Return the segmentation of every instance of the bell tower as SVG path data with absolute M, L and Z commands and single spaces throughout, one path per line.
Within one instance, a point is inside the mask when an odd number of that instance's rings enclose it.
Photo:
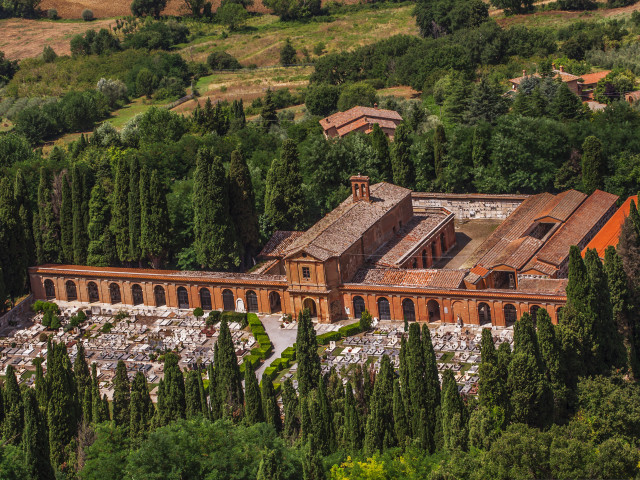
M 350 178 L 352 189 L 353 202 L 363 201 L 370 202 L 369 182 L 370 178 L 359 174 L 351 177 Z

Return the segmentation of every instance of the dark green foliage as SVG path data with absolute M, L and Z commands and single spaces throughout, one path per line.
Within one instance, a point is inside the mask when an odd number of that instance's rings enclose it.
M 381 181 L 392 181 L 393 179 L 392 167 L 389 148 L 389 143 L 385 134 L 378 124 L 374 123 L 370 136 L 371 144 L 374 154 L 373 164 L 370 166 L 372 177 Z
M 442 394 L 442 426 L 444 441 L 444 448 L 451 450 L 466 450 L 468 438 L 467 414 L 465 406 L 458 392 L 458 387 L 453 374 L 452 370 L 446 370 L 443 375 Z
M 471 93 L 466 111 L 464 115 L 467 123 L 474 124 L 485 122 L 490 124 L 494 124 L 498 117 L 506 113 L 508 109 L 508 104 L 502 94 L 502 88 L 497 84 L 493 83 L 484 77 L 473 88 Z M 575 99 L 579 101 L 578 97 L 574 95 Z
M 474 0 L 467 0 L 459 2 L 451 0 L 439 0 L 431 2 L 421 0 L 416 3 L 416 7 L 414 13 L 420 32 L 423 37 L 432 37 L 437 38 L 461 29 L 478 26 L 488 19 L 488 8 L 485 3 Z
M 338 86 L 322 83 L 323 84 L 311 85 L 307 88 L 305 95 L 305 105 L 307 109 L 312 115 L 327 116 L 336 111 L 340 90 Z
M 232 56 L 226 52 L 222 51 L 211 53 L 207 58 L 207 63 L 212 70 L 234 70 L 239 69 L 242 67 L 235 57 Z
M 295 49 L 291 43 L 291 39 L 287 37 L 284 44 L 280 50 L 280 63 L 285 66 L 295 64 L 296 62 L 296 53 L 297 53 Z
M 19 169 L 16 174 L 14 186 L 14 196 L 18 210 L 18 214 L 20 223 L 24 236 L 24 248 L 26 252 L 26 257 L 27 265 L 34 265 L 36 260 L 36 252 L 34 240 L 33 225 L 33 209 L 31 205 L 30 198 L 26 183 L 22 169 Z M 21 154 L 17 150 L 16 154 Z M 24 158 L 25 156 L 20 157 Z
M 298 437 L 300 430 L 300 422 L 299 401 L 292 382 L 291 378 L 287 378 L 283 384 L 282 395 L 284 415 L 283 435 L 285 439 L 294 439 Z
M 258 247 L 259 232 L 257 215 L 255 211 L 255 203 L 254 192 L 251 180 L 251 176 L 246 162 L 240 151 L 237 150 L 231 153 L 231 161 L 229 167 L 229 209 L 231 218 L 237 227 L 239 240 L 243 247 L 245 252 L 245 264 L 249 264 L 251 257 L 256 251 Z
M 394 428 L 393 405 L 393 368 L 387 355 L 383 355 L 380 370 L 375 382 L 371 399 L 370 409 L 365 429 L 364 447 L 367 454 L 372 454 L 376 452 L 380 452 L 395 445 L 396 441 Z
M 12 300 L 23 293 L 26 287 L 28 254 L 25 243 L 25 235 L 19 215 L 19 209 L 14 194 L 13 184 L 7 176 L 0 180 L 0 265 L 4 288 Z
M 399 447 L 403 447 L 406 443 L 407 439 L 409 436 L 409 427 L 405 410 L 404 401 L 401 393 L 399 381 L 395 380 L 393 387 L 393 412 L 395 435 Z
M 87 264 L 95 266 L 109 266 L 114 259 L 115 247 L 112 234 L 108 228 L 111 216 L 110 206 L 104 188 L 100 182 L 94 186 L 91 192 L 91 199 L 89 203 L 89 218 L 88 233 L 89 241 L 87 253 Z
M 444 166 L 446 151 L 446 141 L 447 143 L 444 127 L 439 123 L 434 131 L 433 146 L 434 144 L 434 168 L 435 172 L 438 177 L 442 174 L 445 164 Z
M 238 418 L 242 416 L 244 398 L 240 374 L 235 353 L 235 349 L 229 328 L 226 319 L 223 318 L 220 324 L 219 334 L 217 344 L 218 349 L 215 357 L 216 391 L 216 403 L 221 409 L 214 417 L 218 418 L 222 417 L 227 418 Z
M 39 406 L 35 390 L 29 388 L 24 391 L 22 399 L 22 403 L 24 414 L 24 429 L 22 435 L 22 447 L 24 451 L 25 461 L 29 470 L 30 478 L 34 480 L 53 480 L 55 477 L 50 461 L 49 454 L 49 447 L 47 439 L 47 426 L 46 421 Z
M 493 5 L 498 8 L 504 9 L 506 14 L 523 14 L 528 12 L 532 10 L 533 6 L 533 0 L 492 0 Z
M 186 418 L 192 418 L 197 415 L 202 415 L 202 408 L 198 376 L 201 380 L 201 373 L 197 370 L 192 370 L 187 374 L 185 384 Z
M 158 404 L 158 412 L 160 424 L 165 425 L 180 418 L 185 418 L 186 411 L 185 389 L 184 378 L 179 366 L 177 354 L 172 353 L 165 354 L 164 373 L 164 381 L 162 393 L 163 397 L 163 401 L 162 410 Z
M 250 362 L 245 361 L 244 365 L 245 369 L 244 373 L 245 385 L 245 401 L 244 418 L 247 423 L 250 424 L 258 423 L 264 421 L 263 407 L 260 387 L 256 377 L 252 366 Z
M 129 253 L 129 196 L 130 181 L 129 174 L 130 172 L 128 163 L 125 157 L 121 157 L 117 160 L 112 206 L 111 228 L 115 239 L 115 243 L 118 259 L 122 262 L 128 261 L 130 256 Z
M 141 253 L 143 258 L 148 258 L 154 268 L 159 268 L 167 252 L 169 240 L 169 221 L 165 187 L 162 182 L 158 171 L 153 169 L 149 180 L 147 176 L 147 172 L 144 167 L 141 172 L 140 187 L 140 202 L 141 214 L 140 227 L 141 231 L 140 244 Z
M 409 137 L 408 127 L 402 122 L 396 129 L 392 146 L 392 154 L 391 158 L 394 184 L 409 188 L 413 185 L 415 177 L 414 167 L 410 155 L 410 147 L 411 143 Z
M 86 200 L 89 196 L 88 174 L 81 171 L 76 163 L 72 168 L 71 180 L 72 194 L 73 226 L 73 263 L 78 264 L 82 264 L 86 263 L 88 243 L 88 237 L 86 229 L 85 217 L 88 217 L 88 203 Z
M 545 372 L 545 376 L 552 390 L 554 402 L 554 420 L 560 421 L 567 416 L 569 397 L 569 391 L 567 384 L 566 359 L 565 361 L 561 342 L 557 335 L 556 328 L 552 323 L 551 319 L 547 311 L 543 309 L 539 309 L 536 315 L 537 335 L 540 353 L 544 364 Z
M 261 119 L 263 123 L 265 131 L 269 131 L 270 127 L 278 123 L 276 108 L 273 98 L 274 95 L 270 88 L 266 91 L 263 104 L 260 114 Z
M 268 8 L 275 14 L 279 16 L 281 20 L 287 21 L 311 17 L 320 13 L 321 3 L 319 0 L 312 0 L 304 3 L 302 0 L 268 0 L 264 5 Z
M 9 60 L 5 58 L 5 53 L 0 50 L 0 83 L 4 84 L 8 82 L 14 75 L 18 69 L 18 60 Z
M 133 262 L 137 261 L 141 259 L 140 241 L 141 229 L 140 188 L 139 184 L 140 180 L 139 164 L 135 157 L 131 159 L 129 166 L 129 183 L 127 204 L 128 206 L 128 224 L 129 240 L 127 260 Z
M 297 373 L 298 381 L 298 390 L 302 396 L 306 396 L 309 392 L 317 387 L 317 382 L 320 375 L 320 359 L 318 355 L 318 347 L 316 339 L 316 335 L 309 311 L 306 309 L 298 314 L 298 327 L 296 339 L 296 357 L 298 364 L 298 369 Z
M 194 227 L 195 239 L 194 246 L 198 262 L 204 267 L 215 269 L 230 269 L 239 265 L 239 247 L 229 208 L 229 187 L 220 157 L 215 156 L 213 151 L 208 149 L 200 149 L 197 154 L 195 180 L 193 193 L 194 213 Z
M 597 189 L 602 188 L 605 174 L 605 168 L 606 164 L 602 151 L 602 145 L 599 139 L 594 136 L 588 136 L 585 140 L 582 146 L 583 153 L 582 156 L 582 175 L 583 187 L 586 193 L 592 193 Z
M 44 166 L 40 170 L 40 177 L 37 200 L 38 204 L 38 214 L 34 218 L 34 224 L 36 219 L 38 220 L 37 231 L 34 228 L 37 250 L 37 259 L 38 263 L 54 263 L 58 262 L 60 254 L 59 231 L 59 226 L 56 221 L 53 209 L 51 185 L 51 176 Z
M 160 49 L 165 50 L 169 50 L 174 46 L 178 44 L 187 42 L 189 31 L 188 27 L 182 23 L 170 20 L 159 22 L 146 22 L 132 33 L 126 34 L 124 45 L 128 48 L 145 48 L 151 50 L 155 50 Z M 141 2 L 155 3 L 156 8 L 164 7 L 163 2 L 166 6 L 166 0 L 137 0 L 132 3 L 132 11 L 135 4 Z
M 157 18 L 166 6 L 167 0 L 133 0 L 130 7 L 132 15 L 138 17 L 148 15 L 152 15 Z
M 357 106 L 369 107 L 373 107 L 376 102 L 377 96 L 375 88 L 368 83 L 364 82 L 360 82 L 344 86 L 341 90 L 337 103 L 338 110 L 345 111 Z
M 261 390 L 262 412 L 264 417 L 264 421 L 269 425 L 270 425 L 277 431 L 282 430 L 282 424 L 280 414 L 280 410 L 277 402 L 277 398 L 272 381 L 267 375 L 263 373 L 261 384 Z
M 15 372 L 13 365 L 7 367 L 4 387 L 2 391 L 3 397 L 4 412 L 3 435 L 3 440 L 6 444 L 19 445 L 21 441 L 24 425 L 24 412 L 22 399 Z
M 82 405 L 82 411 L 83 419 L 86 423 L 90 423 L 92 419 L 91 402 L 91 377 L 88 366 L 86 362 L 84 344 L 78 341 L 76 357 L 74 361 L 74 374 L 77 386 L 77 396 L 78 400 Z M 87 390 L 88 392 L 88 401 L 87 398 Z
M 62 253 L 62 259 L 64 263 L 73 264 L 73 204 L 71 187 L 69 183 L 69 178 L 65 175 L 62 181 L 62 197 L 60 215 L 61 247 Z
M 304 227 L 304 208 L 305 202 L 302 189 L 302 178 L 300 172 L 300 163 L 298 157 L 297 146 L 293 140 L 287 139 L 282 144 L 280 157 L 273 160 L 267 176 L 265 199 L 265 210 L 264 215 L 272 230 L 298 230 Z
M 109 411 L 104 410 L 102 401 L 100 396 L 99 385 L 97 377 L 97 368 L 94 362 L 91 367 L 92 372 L 91 383 L 91 397 L 92 419 L 93 423 L 96 424 L 109 420 Z
M 130 425 L 130 383 L 128 378 L 126 366 L 121 359 L 117 364 L 115 375 L 113 383 L 114 387 L 113 402 L 113 419 L 116 426 L 126 428 Z

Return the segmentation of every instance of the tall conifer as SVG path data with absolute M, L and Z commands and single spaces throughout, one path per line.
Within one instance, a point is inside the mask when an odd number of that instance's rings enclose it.
M 143 257 L 148 258 L 151 264 L 155 268 L 159 268 L 168 250 L 169 238 L 169 219 L 165 188 L 161 181 L 157 170 L 152 170 L 148 185 L 149 190 L 147 194 L 143 194 L 141 189 L 141 237 L 140 244 Z M 141 179 L 140 188 L 142 189 L 147 183 Z M 143 195 L 146 200 L 142 202 Z
M 78 398 L 80 402 L 82 402 L 82 411 L 84 420 L 89 424 L 92 420 L 91 405 L 85 403 L 86 390 L 91 389 L 91 377 L 85 356 L 85 350 L 82 341 L 77 342 L 77 353 L 74 362 L 74 373 L 78 391 Z
M 602 145 L 599 139 L 594 136 L 588 136 L 584 141 L 582 147 L 583 152 L 582 157 L 582 178 L 584 191 L 589 194 L 593 193 L 597 189 L 602 188 L 606 172 L 606 163 L 602 151 Z
M 309 311 L 306 309 L 298 314 L 298 327 L 296 341 L 296 357 L 298 364 L 298 369 L 297 373 L 298 379 L 298 386 L 300 394 L 304 396 L 317 387 L 317 382 L 321 372 L 320 359 L 317 352 L 317 341 L 314 327 L 310 315 Z
M 567 387 L 566 368 L 566 363 L 563 357 L 562 345 L 556 334 L 556 328 L 552 323 L 550 316 L 546 310 L 540 309 L 537 313 L 537 334 L 539 347 L 541 356 L 544 363 L 546 377 L 552 389 L 554 400 L 554 416 L 556 421 L 559 422 L 563 420 L 567 414 L 569 392 Z
M 113 385 L 114 385 L 114 390 L 112 406 L 113 408 L 113 419 L 116 426 L 128 429 L 130 422 L 130 384 L 125 363 L 120 359 L 117 364 Z
M 55 263 L 59 262 L 60 256 L 60 249 L 59 226 L 55 217 L 52 196 L 52 182 L 50 174 L 45 167 L 41 167 L 40 172 L 40 178 L 38 188 L 38 213 L 39 227 L 37 235 L 39 248 L 38 255 L 38 263 Z
M 282 424 L 280 415 L 280 411 L 272 381 L 267 374 L 263 374 L 261 384 L 261 394 L 263 415 L 266 423 L 274 427 L 279 432 L 282 428 Z
M 36 261 L 36 249 L 34 239 L 32 209 L 29 198 L 29 194 L 22 170 L 20 168 L 16 174 L 14 189 L 14 196 L 18 210 L 18 214 L 24 237 L 27 262 L 29 266 L 35 265 Z
M 155 411 L 155 409 L 151 400 L 146 379 L 142 372 L 137 372 L 131 385 L 130 408 L 130 417 L 129 436 L 135 442 L 140 441 L 149 428 Z
M 65 175 L 62 180 L 62 197 L 60 213 L 61 248 L 62 250 L 62 262 L 72 264 L 73 262 L 73 204 L 71 187 L 69 183 L 69 179 L 67 175 Z
M 359 410 L 354 397 L 352 384 L 349 381 L 345 386 L 345 402 L 344 413 L 345 417 L 343 435 L 343 443 L 347 450 L 354 453 L 358 451 L 362 448 L 363 440 L 363 427 Z
M 73 263 L 80 265 L 85 264 L 88 244 L 88 236 L 85 227 L 85 207 L 84 196 L 84 188 L 88 188 L 86 182 L 86 177 L 80 170 L 77 164 L 74 164 L 71 171 L 71 183 L 73 223 L 72 227 L 73 231 L 72 237 L 73 251 Z
M 7 176 L 0 180 L 0 266 L 2 270 L 4 287 L 12 301 L 24 292 L 26 288 L 28 257 L 25 247 L 24 231 L 20 222 L 19 211 L 14 195 L 13 185 Z
M 466 409 L 458 391 L 458 386 L 451 370 L 446 370 L 443 375 L 442 396 L 442 426 L 444 441 L 444 447 L 449 450 L 466 450 L 468 439 L 468 422 Z
M 25 460 L 32 480 L 53 480 L 55 476 L 50 460 L 49 447 L 47 437 L 47 426 L 44 418 L 38 403 L 36 393 L 33 389 L 28 388 L 24 390 L 22 401 L 24 413 L 24 428 L 22 436 L 22 445 L 24 452 Z
M 141 258 L 140 244 L 141 228 L 140 177 L 139 163 L 136 157 L 132 156 L 129 165 L 129 184 L 127 206 L 128 204 L 128 221 L 129 243 L 128 261 L 133 262 L 139 262 Z
M 187 375 L 185 383 L 186 418 L 192 418 L 202 414 L 202 408 L 198 380 L 198 376 L 202 374 L 197 370 L 190 370 Z
M 115 182 L 113 194 L 113 202 L 111 224 L 112 231 L 115 238 L 115 244 L 118 260 L 122 262 L 127 262 L 130 258 L 129 217 L 129 190 L 130 186 L 129 171 L 129 166 L 127 160 L 124 156 L 120 156 L 117 161 L 115 177 Z
M 105 191 L 101 183 L 99 181 L 92 190 L 89 205 L 89 219 L 88 232 L 89 241 L 87 253 L 87 264 L 94 266 L 109 266 L 113 259 L 113 239 L 109 227 L 111 214 Z
M 407 420 L 405 412 L 404 402 L 402 396 L 399 381 L 395 380 L 393 388 L 393 412 L 395 432 L 396 437 L 399 447 L 405 447 L 409 432 Z
M 236 418 L 242 414 L 243 404 L 244 398 L 240 374 L 232 338 L 227 321 L 224 317 L 220 324 L 219 336 L 217 342 L 218 348 L 216 362 L 217 400 L 222 409 L 221 415 Z
M 293 140 L 287 139 L 282 144 L 280 157 L 273 160 L 267 175 L 265 198 L 265 209 L 264 214 L 271 228 L 275 230 L 297 230 L 304 227 L 305 200 L 302 188 L 302 177 L 300 171 L 300 163 L 296 144 Z
M 413 164 L 410 155 L 410 150 L 411 142 L 409 136 L 409 128 L 405 123 L 401 123 L 396 129 L 394 136 L 394 141 L 392 145 L 392 158 L 393 184 L 401 186 L 411 188 L 415 181 L 415 173 Z
M 379 374 L 377 377 L 374 385 L 369 414 L 366 424 L 364 445 L 367 454 L 373 454 L 377 452 L 382 452 L 386 449 L 395 445 L 395 438 L 393 412 L 393 370 L 388 355 L 383 355 Z
M 3 391 L 3 402 L 5 409 L 5 414 L 3 426 L 3 440 L 5 444 L 19 445 L 21 441 L 24 426 L 23 409 L 23 403 L 15 372 L 13 365 L 9 365 L 6 370 L 5 384 Z
M 250 265 L 251 257 L 255 253 L 258 246 L 259 234 L 257 215 L 255 211 L 255 202 L 254 193 L 249 170 L 247 164 L 239 150 L 235 150 L 231 155 L 231 160 L 229 168 L 229 208 L 232 221 L 237 227 L 239 240 L 245 252 L 244 261 L 245 265 Z
M 261 390 L 254 372 L 251 362 L 245 361 L 244 365 L 245 369 L 244 375 L 245 385 L 245 421 L 250 425 L 264 421 L 263 408 L 261 396 Z
M 178 364 L 178 358 L 176 354 L 170 352 L 165 355 L 164 372 L 164 402 L 161 421 L 161 425 L 165 425 L 173 421 L 181 418 L 185 418 L 186 412 L 185 386 L 183 374 Z
M 298 397 L 292 383 L 291 378 L 287 378 L 283 384 L 282 396 L 284 413 L 284 428 L 283 433 L 285 438 L 292 440 L 298 437 L 300 430 L 300 419 L 299 402 Z
M 387 181 L 389 182 L 394 180 L 391 158 L 389 148 L 389 143 L 385 134 L 377 123 L 374 123 L 370 137 L 371 145 L 373 149 L 375 162 L 372 166 L 380 181 Z

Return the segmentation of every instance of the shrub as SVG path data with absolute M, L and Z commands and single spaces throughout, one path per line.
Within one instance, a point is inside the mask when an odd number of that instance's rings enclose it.
M 243 362 L 240 366 L 240 371 L 243 373 L 245 369 L 245 362 L 249 362 L 255 369 L 255 366 L 261 361 L 261 357 L 258 355 L 254 355 L 253 353 L 249 355 L 248 355 L 243 358 Z
M 234 70 L 242 68 L 242 67 L 236 58 L 226 52 L 212 52 L 207 58 L 207 63 L 212 70 Z
M 376 91 L 369 83 L 360 82 L 344 87 L 338 101 L 337 106 L 340 111 L 344 111 L 356 106 L 372 107 L 376 101 Z
M 271 345 L 271 342 L 269 336 L 265 334 L 258 334 L 254 336 L 256 337 L 256 339 L 261 346 L 268 344 Z
M 280 357 L 276 359 L 272 362 L 270 366 L 275 368 L 279 371 L 289 367 L 289 359 Z
M 254 336 L 261 335 L 266 335 L 266 332 L 263 326 L 259 326 L 251 325 L 251 330 Z
M 47 18 L 51 20 L 57 20 L 58 18 L 58 14 L 56 9 L 52 8 L 47 10 Z
M 305 96 L 305 105 L 308 111 L 314 115 L 326 116 L 332 113 L 336 110 L 338 101 L 340 94 L 340 88 L 337 86 L 323 83 L 321 84 L 310 85 L 307 89 Z
M 221 318 L 226 319 L 229 324 L 235 322 L 240 324 L 241 328 L 245 328 L 248 324 L 247 319 L 247 314 L 240 312 L 223 312 Z
M 365 310 L 362 314 L 361 318 L 359 323 L 362 330 L 363 331 L 367 331 L 371 329 L 372 316 L 371 315 L 368 311 L 369 310 Z
M 243 25 L 249 17 L 249 14 L 243 6 L 237 3 L 228 2 L 224 2 L 216 12 L 216 21 L 221 24 L 227 26 L 232 31 Z
M 49 46 L 45 46 L 43 50 L 43 52 L 42 57 L 45 63 L 50 63 L 54 62 L 57 57 L 57 55 L 53 49 Z
M 206 324 L 207 326 L 211 326 L 217 324 L 221 319 L 221 312 L 216 310 L 214 310 L 210 312 L 209 313 L 206 320 Z
M 41 332 L 38 337 L 39 342 L 46 342 L 48 337 L 48 336 L 45 332 Z
M 287 65 L 291 65 L 296 63 L 296 55 L 297 53 L 291 42 L 291 38 L 286 38 L 283 46 L 280 51 L 280 63 L 285 66 Z
M 273 348 L 271 344 L 269 342 L 269 344 L 262 346 L 254 348 L 251 350 L 251 354 L 257 356 L 262 359 L 266 359 L 271 353 Z
M 101 78 L 98 82 L 96 87 L 97 91 L 101 92 L 106 98 L 111 108 L 115 108 L 119 103 L 121 101 L 125 101 L 127 98 L 127 88 L 123 81 Z
M 249 325 L 263 326 L 262 325 L 262 323 L 258 317 L 257 314 L 253 313 L 249 313 L 247 314 L 247 318 Z
M 194 317 L 199 318 L 203 316 L 204 314 L 204 312 L 202 308 L 200 307 L 196 307 L 193 311 L 193 313 Z
M 94 16 L 92 11 L 88 9 L 84 9 L 86 10 L 83 10 L 81 15 L 82 15 L 83 20 L 88 22 L 94 20 Z
M 324 334 L 317 336 L 317 341 L 319 345 L 325 345 L 329 344 L 330 341 L 336 341 L 341 339 L 342 337 L 340 333 L 336 331 L 332 332 L 328 332 Z
M 360 323 L 359 321 L 352 324 L 346 325 L 340 328 L 338 331 L 342 336 L 342 337 L 346 337 L 355 335 L 362 332 L 362 328 Z
M 293 347 L 288 347 L 282 352 L 281 357 L 291 360 L 295 360 L 296 354 L 296 349 Z
M 184 25 L 174 20 L 164 22 L 145 22 L 144 26 L 133 33 L 127 34 L 124 42 L 126 47 L 133 48 L 145 48 L 151 50 L 158 50 L 156 49 L 168 50 L 175 45 L 186 42 L 189 34 L 189 29 Z
M 264 372 L 264 375 L 272 381 L 277 377 L 278 371 L 275 367 L 267 367 Z
M 102 332 L 105 333 L 109 333 L 113 327 L 113 324 L 109 322 L 106 322 L 101 329 Z

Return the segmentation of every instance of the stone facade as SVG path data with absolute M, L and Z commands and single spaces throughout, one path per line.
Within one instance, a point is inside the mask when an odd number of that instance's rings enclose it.
M 460 220 L 467 219 L 505 219 L 529 196 L 525 195 L 501 195 L 479 194 L 452 194 L 415 192 L 412 194 L 413 208 L 416 213 L 431 208 L 443 208 L 455 214 L 456 219 Z

